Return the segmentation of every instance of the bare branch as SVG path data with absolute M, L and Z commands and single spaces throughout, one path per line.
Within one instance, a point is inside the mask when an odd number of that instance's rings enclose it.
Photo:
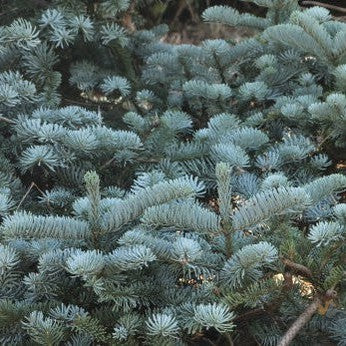
M 35 187 L 40 193 L 43 197 L 44 195 L 44 193 L 38 186 L 35 182 L 31 182 L 31 183 L 28 189 L 22 198 L 18 205 L 16 209 L 17 212 L 18 210 L 29 194 L 31 190 Z
M 318 6 L 333 10 L 343 13 L 346 13 L 346 8 L 344 8 L 337 6 L 329 4 L 319 2 L 315 1 L 307 0 L 302 2 L 303 5 L 309 5 Z
M 298 274 L 310 278 L 312 277 L 312 273 L 309 268 L 308 268 L 301 264 L 296 263 L 288 259 L 284 259 L 282 260 L 284 264 L 284 265 L 292 270 Z
M 313 301 L 291 326 L 287 331 L 280 341 L 278 345 L 279 346 L 289 346 L 297 334 L 312 317 L 318 308 L 321 303 L 321 301 L 317 296 Z
M 4 117 L 0 115 L 0 121 L 2 121 L 6 122 L 10 124 L 16 124 L 16 123 L 15 121 L 8 118 Z
M 328 289 L 322 297 L 316 295 L 313 301 L 291 326 L 287 331 L 280 341 L 277 346 L 289 346 L 294 338 L 303 327 L 307 323 L 308 323 L 318 308 L 326 302 L 331 300 L 337 297 L 337 292 L 332 288 Z

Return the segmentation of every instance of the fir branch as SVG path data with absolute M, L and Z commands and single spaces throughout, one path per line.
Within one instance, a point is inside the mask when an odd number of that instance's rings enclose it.
M 109 232 L 117 230 L 129 222 L 137 218 L 143 214 L 146 209 L 166 203 L 181 198 L 186 198 L 198 196 L 202 196 L 204 193 L 204 184 L 200 183 L 198 180 L 191 177 L 184 177 L 175 179 L 158 183 L 150 187 L 144 188 L 120 202 L 110 209 L 110 212 L 104 215 L 103 226 Z
M 284 259 L 282 260 L 285 266 L 297 273 L 306 277 L 311 278 L 312 276 L 312 272 L 308 268 L 301 264 L 297 263 L 294 262 L 288 259 Z
M 309 197 L 302 188 L 280 187 L 279 188 L 266 190 L 257 194 L 243 204 L 239 209 L 234 212 L 232 221 L 233 227 L 237 230 L 243 230 L 247 228 L 253 227 L 257 224 L 275 216 L 300 212 L 306 208 L 309 203 Z

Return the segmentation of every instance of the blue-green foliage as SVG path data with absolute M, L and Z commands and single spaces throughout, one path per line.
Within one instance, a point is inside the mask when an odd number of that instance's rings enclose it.
M 198 45 L 187 44 L 171 45 L 162 40 L 168 27 L 160 25 L 149 30 L 133 30 L 134 5 L 143 6 L 143 1 L 114 0 L 92 1 L 62 1 L 53 3 L 30 18 L 18 18 L 0 29 L 0 343 L 14 345 L 187 345 L 206 342 L 217 344 L 251 344 L 276 345 L 288 327 L 317 295 L 325 304 L 308 324 L 296 336 L 296 344 L 313 344 L 325 340 L 343 344 L 346 338 L 342 328 L 345 320 L 344 262 L 346 209 L 342 199 L 346 188 L 346 179 L 341 169 L 346 136 L 346 25 L 333 20 L 326 8 L 300 9 L 296 0 L 248 0 L 267 9 L 265 17 L 243 14 L 227 6 L 214 6 L 203 12 L 204 21 L 253 28 L 254 35 L 237 43 L 226 38 L 206 39 Z

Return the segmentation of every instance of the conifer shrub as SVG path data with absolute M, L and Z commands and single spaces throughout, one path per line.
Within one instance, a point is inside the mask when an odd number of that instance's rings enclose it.
M 165 25 L 141 30 L 132 25 L 133 1 L 56 1 L 40 12 L 29 12 L 30 16 L 17 18 L 1 27 L 0 54 L 0 136 L 0 343 L 6 345 L 287 345 L 345 344 L 345 273 L 346 177 L 340 169 L 345 143 L 346 95 L 346 24 L 333 20 L 326 8 L 300 9 L 296 0 L 257 0 L 252 2 L 267 8 L 266 18 L 241 13 L 227 6 L 211 6 L 203 15 L 204 21 L 255 28 L 256 34 L 237 43 L 228 38 L 204 41 L 199 45 L 170 45 L 162 40 L 168 29 Z

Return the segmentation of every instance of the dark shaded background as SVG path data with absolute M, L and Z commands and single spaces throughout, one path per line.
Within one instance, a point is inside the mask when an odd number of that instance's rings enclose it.
M 252 3 L 246 2 L 239 0 L 140 0 L 141 6 L 138 11 L 148 26 L 164 22 L 168 24 L 175 30 L 177 25 L 185 25 L 198 22 L 204 9 L 210 6 L 217 5 L 228 5 L 237 9 L 241 12 L 250 12 L 259 15 L 265 15 L 265 9 L 258 6 Z M 15 18 L 22 16 L 27 18 L 28 16 L 33 15 L 38 11 L 49 6 L 64 1 L 54 0 L 0 0 L 0 25 L 8 24 Z M 331 10 L 332 14 L 342 20 L 346 20 L 346 0 L 321 0 L 314 3 L 334 6 L 336 8 Z M 77 4 L 82 2 L 89 4 L 100 2 L 100 0 L 66 0 L 72 4 Z M 300 5 L 310 7 L 314 1 L 300 0 Z

